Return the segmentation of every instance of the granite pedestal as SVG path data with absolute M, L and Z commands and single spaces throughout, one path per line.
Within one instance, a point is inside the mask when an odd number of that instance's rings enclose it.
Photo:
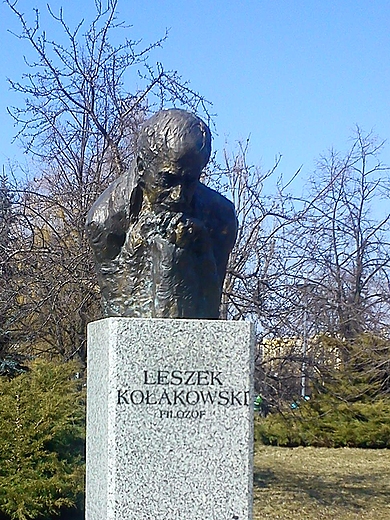
M 253 334 L 250 324 L 244 322 L 193 320 L 107 318 L 90 324 L 88 331 L 88 368 L 86 520 L 247 520 L 252 518 L 253 398 L 252 394 Z

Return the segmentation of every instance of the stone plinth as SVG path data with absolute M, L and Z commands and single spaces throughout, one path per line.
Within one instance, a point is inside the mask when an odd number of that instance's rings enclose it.
M 253 336 L 250 324 L 245 322 L 189 320 L 108 318 L 90 324 L 88 332 L 87 489 L 86 503 L 87 520 L 249 520 L 252 516 L 253 398 L 252 394 Z

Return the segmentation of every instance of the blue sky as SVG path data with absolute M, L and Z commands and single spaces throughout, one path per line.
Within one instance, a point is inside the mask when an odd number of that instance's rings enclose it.
M 390 3 L 384 0 L 119 0 L 119 18 L 132 25 L 127 35 L 134 40 L 142 39 L 145 45 L 160 38 L 168 27 L 170 35 L 163 48 L 151 55 L 151 61 L 161 61 L 167 69 L 175 69 L 211 102 L 218 134 L 214 139 L 214 149 L 221 151 L 225 143 L 231 151 L 237 142 L 250 136 L 250 162 L 266 169 L 271 168 L 276 154 L 283 154 L 280 171 L 287 179 L 303 164 L 301 179 L 313 171 L 316 159 L 330 147 L 345 150 L 356 123 L 366 131 L 372 130 L 384 140 L 390 140 Z M 14 130 L 12 122 L 5 108 L 19 100 L 8 88 L 6 76 L 18 79 L 25 68 L 23 56 L 29 49 L 8 33 L 6 29 L 17 29 L 16 19 L 3 2 L 0 7 L 2 49 L 0 63 L 0 163 L 19 157 L 19 148 L 10 145 Z M 82 17 L 90 18 L 94 5 L 93 0 L 53 0 L 50 4 L 55 10 L 63 4 L 65 18 L 73 24 Z M 46 3 L 42 0 L 19 0 L 19 8 L 29 16 L 34 5 L 44 12 Z M 383 162 L 390 164 L 389 142 L 382 155 Z M 49 37 L 57 37 L 49 23 L 46 27 Z

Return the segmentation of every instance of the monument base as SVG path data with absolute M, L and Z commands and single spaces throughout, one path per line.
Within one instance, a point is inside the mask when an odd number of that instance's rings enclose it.
M 86 520 L 245 520 L 252 519 L 253 423 L 252 369 L 253 365 L 253 332 L 249 323 L 243 322 L 202 320 L 107 318 L 88 325 L 87 440 Z

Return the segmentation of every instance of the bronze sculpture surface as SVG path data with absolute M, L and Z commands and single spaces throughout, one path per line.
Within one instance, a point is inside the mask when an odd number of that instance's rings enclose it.
M 237 228 L 236 216 L 231 202 L 199 181 L 202 170 L 208 162 L 211 151 L 211 136 L 209 128 L 200 118 L 183 110 L 171 109 L 158 112 L 143 124 L 137 143 L 137 156 L 129 171 L 117 179 L 105 190 L 92 207 L 87 218 L 87 231 L 94 254 L 98 278 L 101 289 L 103 312 L 105 316 L 120 316 L 150 318 L 190 318 L 218 319 L 222 287 L 229 254 L 234 244 Z

